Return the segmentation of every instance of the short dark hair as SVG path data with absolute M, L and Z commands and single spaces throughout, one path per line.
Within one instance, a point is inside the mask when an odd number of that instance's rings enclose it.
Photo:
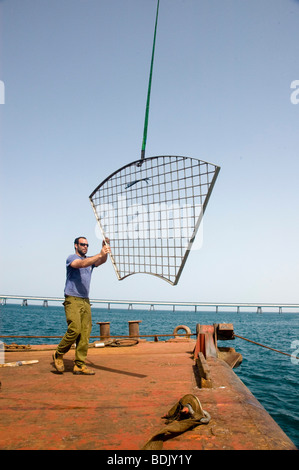
M 78 244 L 77 245 L 79 244 L 79 240 L 82 238 L 86 240 L 86 237 L 82 236 L 79 237 L 78 237 L 74 240 L 74 244 Z

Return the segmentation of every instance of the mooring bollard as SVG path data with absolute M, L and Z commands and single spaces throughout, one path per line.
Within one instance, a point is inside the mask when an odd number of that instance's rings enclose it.
M 98 322 L 96 323 L 100 325 L 100 339 L 102 340 L 106 340 L 110 339 L 110 322 Z
M 137 340 L 139 340 L 139 323 L 143 322 L 140 320 L 136 320 L 134 321 L 128 321 L 129 327 L 129 336 Z

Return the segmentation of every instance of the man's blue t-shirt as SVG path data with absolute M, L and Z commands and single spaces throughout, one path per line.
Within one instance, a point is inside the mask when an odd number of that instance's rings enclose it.
M 75 254 L 73 254 L 67 257 L 66 264 L 66 281 L 64 293 L 65 296 L 72 296 L 84 298 L 89 298 L 89 293 L 91 277 L 94 265 L 83 268 L 74 268 L 70 266 L 72 262 L 76 259 L 85 259 Z

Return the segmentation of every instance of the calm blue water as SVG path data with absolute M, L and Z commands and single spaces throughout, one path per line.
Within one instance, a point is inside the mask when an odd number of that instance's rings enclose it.
M 128 320 L 141 320 L 140 329 L 140 335 L 159 334 L 171 334 L 176 326 L 183 324 L 189 327 L 192 333 L 196 333 L 196 324 L 233 323 L 236 334 L 279 350 L 294 355 L 293 362 L 292 358 L 247 342 L 238 338 L 233 341 L 226 342 L 221 345 L 233 347 L 243 355 L 243 363 L 235 371 L 256 397 L 295 444 L 299 449 L 299 412 L 298 408 L 299 398 L 298 388 L 299 376 L 299 313 L 289 313 L 223 312 L 199 312 L 158 310 L 160 311 L 117 309 L 113 307 L 110 311 L 104 308 L 93 308 L 93 329 L 91 335 L 95 336 L 99 335 L 99 326 L 95 322 L 104 321 L 110 321 L 110 329 L 111 335 L 128 335 Z M 32 305 L 25 307 L 18 305 L 0 305 L 0 335 L 38 335 L 61 336 L 65 333 L 66 324 L 63 306 L 51 306 L 47 307 Z M 59 340 L 47 339 L 0 339 L 6 343 L 16 342 L 20 344 L 56 344 Z

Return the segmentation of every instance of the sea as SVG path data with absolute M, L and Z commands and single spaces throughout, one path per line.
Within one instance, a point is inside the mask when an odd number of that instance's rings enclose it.
M 291 310 L 285 311 L 231 311 L 220 310 L 200 311 L 158 309 L 142 308 L 117 308 L 113 306 L 109 309 L 92 306 L 93 327 L 90 341 L 95 342 L 100 333 L 98 322 L 110 322 L 110 335 L 129 335 L 128 321 L 140 320 L 139 329 L 140 335 L 171 335 L 176 327 L 180 325 L 188 326 L 192 333 L 196 333 L 196 324 L 233 323 L 235 334 L 277 350 L 273 351 L 240 338 L 225 342 L 221 341 L 219 345 L 233 347 L 244 356 L 242 364 L 234 370 L 240 378 L 299 449 L 299 313 Z M 0 342 L 35 345 L 40 344 L 57 344 L 60 339 L 44 338 L 2 338 L 7 335 L 44 336 L 63 336 L 67 328 L 63 306 L 58 304 L 49 306 L 8 304 L 0 306 Z M 153 336 L 145 340 L 154 341 Z M 167 339 L 163 336 L 160 340 Z

